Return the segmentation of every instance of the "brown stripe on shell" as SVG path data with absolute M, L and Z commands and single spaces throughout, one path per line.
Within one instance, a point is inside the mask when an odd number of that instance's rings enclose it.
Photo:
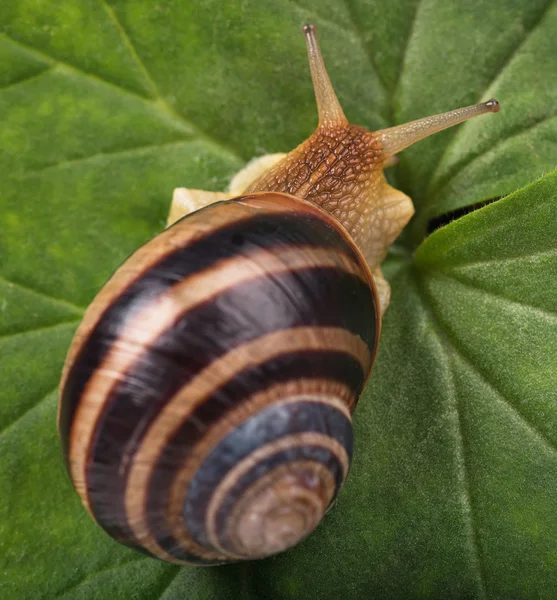
M 146 511 L 147 496 L 152 470 L 164 447 L 197 406 L 204 401 L 237 373 L 248 366 L 260 364 L 276 356 L 290 352 L 318 349 L 342 351 L 351 355 L 361 363 L 364 374 L 369 370 L 372 359 L 368 347 L 360 338 L 341 328 L 311 327 L 299 327 L 270 333 L 233 349 L 201 372 L 168 402 L 146 434 L 139 450 L 133 458 L 126 490 L 126 508 L 129 525 L 136 538 L 146 549 L 160 557 L 178 564 L 183 564 L 160 547 L 148 526 Z M 175 479 L 170 501 L 174 508 L 169 514 L 176 514 L 176 508 L 182 505 L 191 476 L 201 462 L 195 448 L 191 460 L 187 461 Z M 221 556 L 207 556 L 207 551 L 192 540 L 183 521 L 180 508 L 173 527 L 173 534 L 189 552 L 210 558 L 223 559 Z M 330 400 L 330 395 L 326 400 L 347 414 L 348 409 L 342 400 Z M 257 402 L 264 402 L 264 398 L 258 398 Z
M 158 235 L 137 250 L 126 262 L 126 268 L 117 270 L 100 291 L 95 300 L 88 308 L 81 324 L 76 333 L 75 339 L 66 358 L 60 388 L 64 387 L 69 369 L 75 358 L 88 339 L 90 334 L 105 311 L 123 291 L 139 278 L 154 265 L 177 250 L 195 242 L 202 237 L 230 224 L 251 218 L 254 213 L 241 203 L 231 203 L 226 210 L 216 211 L 199 211 L 188 216 L 187 226 L 178 225 L 169 228 Z M 279 206 L 276 211 L 286 210 Z
M 224 210 L 201 210 L 188 215 L 187 221 L 182 224 L 178 223 L 162 232 L 137 250 L 126 262 L 126 269 L 118 269 L 102 288 L 92 304 L 88 308 L 77 330 L 64 363 L 59 390 L 64 389 L 71 366 L 106 310 L 126 289 L 157 263 L 177 250 L 193 244 L 200 239 L 232 224 L 251 219 L 257 213 L 257 209 L 264 210 L 269 213 L 282 213 L 294 210 L 303 211 L 317 216 L 338 230 L 339 226 L 334 219 L 310 203 L 282 193 L 249 194 L 227 203 Z M 60 414 L 60 402 L 57 415 L 58 421 Z
M 143 308 L 137 316 L 128 324 L 120 337 L 115 341 L 103 362 L 92 376 L 81 397 L 70 436 L 70 470 L 75 486 L 85 480 L 85 469 L 86 457 L 96 429 L 98 421 L 110 392 L 119 381 L 122 375 L 148 348 L 150 343 L 182 315 L 196 306 L 217 296 L 225 290 L 239 284 L 262 276 L 315 267 L 335 267 L 358 277 L 362 277 L 361 268 L 348 256 L 342 253 L 311 247 L 296 246 L 272 250 L 258 250 L 250 255 L 238 256 L 220 261 L 212 267 L 179 282 Z M 87 497 L 83 501 L 88 510 L 92 512 Z
M 59 389 L 63 390 L 71 366 L 105 311 L 129 286 L 163 258 L 182 248 L 194 243 L 201 238 L 231 224 L 250 219 L 257 213 L 257 209 L 272 213 L 281 213 L 294 210 L 311 214 L 318 217 L 335 229 L 343 234 L 348 244 L 361 259 L 362 268 L 366 273 L 367 278 L 373 287 L 373 278 L 360 251 L 337 220 L 310 202 L 279 192 L 263 192 L 244 195 L 227 202 L 224 210 L 199 210 L 187 216 L 187 221 L 179 222 L 159 234 L 137 250 L 126 262 L 126 269 L 118 269 L 99 292 L 94 301 L 88 308 L 80 325 L 77 330 L 65 361 Z M 213 204 L 207 208 L 214 208 Z
M 342 395 L 338 395 L 337 389 L 342 388 L 340 394 L 346 393 L 354 398 L 347 387 L 337 382 L 322 380 L 302 380 L 285 384 L 279 384 L 263 392 L 256 394 L 242 403 L 236 410 L 230 412 L 213 427 L 208 430 L 202 440 L 193 450 L 174 479 L 174 484 L 171 490 L 168 507 L 168 518 L 169 526 L 175 536 L 184 546 L 194 552 L 193 548 L 206 554 L 207 550 L 198 545 L 190 536 L 184 521 L 182 513 L 182 507 L 188 491 L 189 484 L 197 468 L 217 445 L 223 439 L 232 431 L 249 418 L 258 412 L 280 400 L 282 404 L 296 403 L 302 401 L 306 397 L 312 401 L 326 403 L 338 409 L 350 420 L 350 413 Z M 328 393 L 322 389 L 329 386 Z
M 345 480 L 349 467 L 349 458 L 345 449 L 338 441 L 325 435 L 313 432 L 305 432 L 285 437 L 263 446 L 249 455 L 232 469 L 221 482 L 212 495 L 207 511 L 206 527 L 211 543 L 225 555 L 231 556 L 230 552 L 220 546 L 216 529 L 216 515 L 224 497 L 229 493 L 237 481 L 258 463 L 282 450 L 305 446 L 320 446 L 327 449 L 338 458 L 343 470 L 343 481 Z M 252 499 L 266 486 L 273 481 L 272 470 L 256 482 L 247 492 L 246 499 L 241 503 L 242 507 L 246 505 Z M 327 491 L 328 498 L 325 503 L 320 518 L 324 513 L 330 500 L 333 496 L 335 488 L 334 479 L 331 475 L 331 487 Z M 244 558 L 243 555 L 231 555 L 235 558 Z M 293 469 L 294 461 L 286 465 Z M 236 512 L 242 512 L 240 507 L 236 507 Z
M 351 390 L 344 384 L 334 380 L 316 379 L 301 379 L 277 384 L 244 400 L 234 409 L 227 412 L 225 416 L 206 431 L 202 439 L 195 447 L 182 466 L 177 476 L 169 498 L 168 514 L 170 529 L 175 529 L 183 526 L 182 510 L 183 500 L 187 493 L 187 484 L 191 479 L 198 465 L 202 463 L 212 450 L 232 431 L 256 413 L 273 404 L 280 401 L 284 404 L 298 402 L 307 397 L 314 401 L 326 402 L 340 411 L 349 419 L 355 403 L 355 397 Z M 184 415 L 182 421 L 178 427 L 187 419 L 189 415 Z

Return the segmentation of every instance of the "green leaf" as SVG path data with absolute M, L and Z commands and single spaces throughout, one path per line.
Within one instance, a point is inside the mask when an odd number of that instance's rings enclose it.
M 20 0 L 0 5 L 0 565 L 2 597 L 22 599 L 164 598 L 338 599 L 556 598 L 557 594 L 557 367 L 557 277 L 557 174 L 547 175 L 557 164 L 556 2 L 543 0 L 472 3 L 435 0 L 313 0 L 201 2 L 108 0 Z M 309 21 L 317 24 L 327 68 L 350 121 L 376 129 L 497 96 L 502 111 L 446 131 L 406 151 L 390 178 L 416 201 L 417 213 L 407 233 L 394 246 L 384 267 L 392 283 L 392 302 L 384 320 L 380 349 L 373 376 L 355 415 L 356 446 L 353 469 L 341 497 L 314 534 L 298 548 L 268 560 L 211 569 L 177 568 L 135 554 L 109 539 L 86 514 L 64 471 L 56 434 L 56 391 L 66 350 L 84 309 L 110 274 L 128 254 L 163 227 L 174 187 L 224 189 L 230 177 L 252 156 L 291 149 L 311 133 L 317 118 L 300 25 Z M 447 225 L 424 240 L 429 220 L 447 212 L 502 196 L 499 201 Z

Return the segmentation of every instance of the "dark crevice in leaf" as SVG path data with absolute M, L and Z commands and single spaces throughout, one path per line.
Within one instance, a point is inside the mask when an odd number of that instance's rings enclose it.
M 47 66 L 41 70 L 25 77 L 19 80 L 15 80 L 0 88 L 0 93 L 11 89 L 17 86 L 30 82 L 43 76 L 44 75 L 49 73 L 54 67 L 52 64 L 51 66 Z
M 485 382 L 496 394 L 501 399 L 502 403 L 530 433 L 534 439 L 538 441 L 548 450 L 552 453 L 557 453 L 557 447 L 549 437 L 541 430 L 530 422 L 513 402 L 507 398 L 503 392 L 495 383 L 481 366 L 473 361 L 472 357 L 459 345 L 458 341 L 449 328 L 443 327 L 434 309 L 435 304 L 431 295 L 422 283 L 419 274 L 415 276 L 416 285 L 425 308 L 440 338 L 445 341 L 449 348 L 455 352 L 465 364 Z
M 428 221 L 426 231 L 428 235 L 448 224 L 466 215 L 501 199 L 503 196 L 498 197 L 486 200 L 467 206 L 456 209 L 440 215 L 431 219 Z
M 478 95 L 477 101 L 480 102 L 488 97 L 490 90 L 503 75 L 504 71 L 511 63 L 513 59 L 520 49 L 534 32 L 543 22 L 546 16 L 554 4 L 554 0 L 549 0 L 547 4 L 542 8 L 539 15 L 534 20 L 530 26 L 530 28 L 525 30 L 522 39 L 520 39 L 515 47 L 504 57 L 496 68 L 492 77 L 482 93 Z M 447 175 L 437 182 L 433 189 L 430 188 L 429 193 L 437 194 L 442 186 L 444 187 L 446 183 L 471 162 L 485 153 L 474 155 L 473 152 L 466 162 L 455 165 Z M 446 158 L 458 140 L 459 130 L 455 129 L 445 135 L 452 136 L 446 145 L 442 155 L 439 158 L 437 170 L 431 176 L 431 182 L 436 181 L 437 174 L 442 167 Z M 519 132 L 514 131 L 503 140 L 500 140 L 497 145 L 513 136 Z M 539 123 L 535 123 L 523 131 L 527 130 Z
M 413 276 L 413 282 L 424 311 L 432 325 L 440 346 L 445 358 L 445 362 L 450 388 L 447 398 L 452 398 L 451 411 L 454 416 L 454 426 L 455 450 L 457 458 L 457 476 L 461 489 L 459 496 L 461 501 L 463 516 L 467 532 L 468 550 L 475 575 L 477 590 L 477 597 L 484 599 L 488 598 L 486 587 L 482 553 L 479 541 L 479 529 L 475 512 L 470 480 L 470 470 L 467 448 L 462 419 L 450 358 L 451 344 L 433 312 L 432 304 L 427 301 L 427 296 L 420 282 L 419 273 L 414 269 Z
M 86 308 L 75 304 L 69 301 L 49 295 L 45 293 L 18 282 L 12 281 L 0 275 L 0 283 L 7 285 L 10 288 L 18 288 L 26 292 L 31 293 L 48 301 L 59 305 L 64 308 L 69 309 L 82 315 Z
M 38 401 L 33 404 L 23 412 L 10 422 L 4 425 L 0 430 L 0 437 L 4 436 L 6 433 L 14 427 L 32 412 L 44 403 L 58 388 L 58 382 L 48 393 L 42 396 Z
M 105 573 L 112 571 L 126 568 L 131 565 L 134 565 L 139 562 L 144 562 L 152 560 L 151 558 L 135 558 L 134 558 L 126 562 L 104 568 L 87 574 L 84 578 L 64 589 L 56 596 L 56 600 L 61 600 L 67 597 L 69 593 L 73 593 L 81 586 L 87 583 L 91 580 Z
M 1 344 L 7 341 L 11 341 L 13 338 L 39 333 L 48 332 L 58 328 L 69 327 L 73 327 L 77 325 L 81 320 L 71 319 L 73 320 L 64 321 L 51 325 L 17 332 L 4 335 L 0 335 L 0 344 Z
M 525 126 L 520 126 L 510 129 L 507 136 L 500 139 L 485 151 L 478 154 L 471 153 L 467 158 L 454 165 L 446 176 L 439 180 L 432 192 L 436 199 L 431 203 L 432 208 L 436 206 L 437 202 L 435 201 L 438 197 L 443 195 L 444 190 L 456 176 L 461 174 L 464 170 L 477 161 L 498 151 L 498 149 L 509 141 L 532 130 L 542 126 L 557 118 L 556 114 L 541 117 Z
M 55 59 L 42 51 L 15 40 L 3 34 L 0 37 L 13 44 L 24 49 L 33 54 L 50 63 L 54 63 L 74 73 L 87 78 L 99 84 L 108 86 L 120 93 L 137 98 L 149 105 L 160 115 L 167 120 L 177 122 L 190 133 L 194 133 L 199 139 L 203 139 L 214 147 L 227 154 L 232 158 L 241 163 L 245 162 L 247 159 L 229 147 L 222 141 L 203 131 L 169 106 L 164 99 L 150 100 L 139 94 L 120 86 L 93 73 L 85 71 L 71 64 Z
M 430 241 L 425 239 L 426 219 L 425 213 L 421 213 L 422 220 L 419 215 L 414 215 L 408 226 L 402 231 L 401 238 L 406 235 L 417 242 L 409 242 L 414 248 L 414 252 L 422 256 L 425 254 L 423 248 L 427 248 Z M 557 174 L 557 170 L 553 170 L 543 175 L 510 192 L 495 202 L 482 208 L 486 211 L 495 210 L 501 206 L 506 206 L 508 202 L 512 202 L 516 195 L 528 192 L 545 179 Z M 431 234 L 432 239 L 436 239 L 438 235 L 447 235 L 447 231 L 452 231 L 453 227 L 457 228 L 464 225 L 468 226 L 468 216 L 464 215 L 460 219 L 445 226 L 447 229 L 436 231 Z M 506 219 L 490 228 L 489 235 L 492 236 L 507 226 Z M 461 265 L 463 267 L 469 264 L 478 264 L 482 262 L 491 262 L 487 260 L 478 261 Z M 427 271 L 432 269 L 426 267 L 421 267 Z M 533 252 L 532 256 L 538 254 L 538 252 Z M 434 270 L 438 270 L 437 266 Z
M 121 158 L 130 155 L 148 153 L 165 148 L 174 147 L 189 143 L 194 143 L 197 141 L 204 142 L 196 137 L 192 137 L 159 144 L 148 145 L 125 149 L 106 152 L 101 152 L 88 156 L 61 161 L 61 162 L 46 166 L 40 169 L 24 172 L 21 178 L 39 176 L 46 172 L 54 170 L 83 164 L 83 163 L 107 157 Z

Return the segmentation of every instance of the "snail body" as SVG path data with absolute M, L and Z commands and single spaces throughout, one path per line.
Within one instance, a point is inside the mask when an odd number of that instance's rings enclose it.
M 469 117 L 498 108 L 494 101 L 374 133 L 347 123 L 326 73 L 312 26 L 304 27 L 321 123 L 312 137 L 290 153 L 255 167 L 242 180 L 243 191 L 233 195 L 178 189 L 172 213 L 179 220 L 133 254 L 113 275 L 88 309 L 69 350 L 61 383 L 58 425 L 68 472 L 86 508 L 104 530 L 123 544 L 172 563 L 208 565 L 268 556 L 293 546 L 313 530 L 338 493 L 348 473 L 352 452 L 352 414 L 372 367 L 389 290 L 380 273 L 380 261 L 414 211 L 408 197 L 388 185 L 382 172 L 398 151 L 425 136 Z

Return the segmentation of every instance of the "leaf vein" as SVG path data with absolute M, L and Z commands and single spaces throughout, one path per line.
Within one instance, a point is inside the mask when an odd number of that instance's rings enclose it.
M 432 188 L 431 192 L 436 197 L 431 207 L 436 207 L 439 203 L 437 199 L 443 196 L 443 192 L 451 183 L 454 179 L 476 162 L 486 157 L 497 153 L 501 147 L 511 140 L 533 130 L 543 126 L 557 118 L 556 114 L 542 117 L 540 120 L 530 123 L 525 127 L 513 129 L 506 137 L 499 138 L 496 142 L 483 151 L 478 154 L 473 154 L 469 155 L 468 159 L 456 164 L 453 169 Z M 433 176 L 432 181 L 434 180 L 435 176 Z
M 504 71 L 508 67 L 519 50 L 534 32 L 543 22 L 545 18 L 554 4 L 554 0 L 549 0 L 540 13 L 537 19 L 534 20 L 529 29 L 525 30 L 523 37 L 519 40 L 517 44 L 503 59 L 500 65 L 495 71 L 494 76 L 486 86 L 484 90 L 478 97 L 478 102 L 480 102 L 490 94 L 490 90 L 496 86 Z M 430 181 L 432 182 L 436 180 L 449 153 L 458 142 L 460 136 L 464 128 L 453 130 L 453 136 L 446 146 L 442 154 L 439 159 L 438 165 L 431 177 Z M 458 173 L 469 164 L 484 154 L 473 156 L 471 160 L 460 167 Z M 440 184 L 444 187 L 453 176 L 449 175 L 445 182 Z M 434 193 L 436 187 L 439 192 L 439 184 L 429 191 Z M 497 146 L 501 141 L 499 139 Z M 514 137 L 514 133 L 513 135 L 508 137 Z
M 180 130 L 195 134 L 199 139 L 203 138 L 207 143 L 225 153 L 240 163 L 244 163 L 246 159 L 219 139 L 203 131 L 196 125 L 174 110 L 161 98 L 155 101 L 147 99 L 138 93 L 127 89 L 117 84 L 71 64 L 57 59 L 23 42 L 14 40 L 5 34 L 0 34 L 0 38 L 16 46 L 20 47 L 50 63 L 54 63 L 71 72 L 113 89 L 122 94 L 138 99 L 151 107 L 153 111 L 163 118 L 176 126 Z
M 411 40 L 415 33 L 418 16 L 419 11 L 422 5 L 423 0 L 418 0 L 414 13 L 410 29 L 405 44 L 401 59 L 399 68 L 395 82 L 393 95 L 392 98 L 392 124 L 396 126 L 399 116 L 397 112 L 397 102 L 400 92 L 400 88 L 406 63 L 408 58 L 409 50 L 411 44 Z
M 129 52 L 134 62 L 141 72 L 151 90 L 152 95 L 157 99 L 160 99 L 160 94 L 156 85 L 137 53 L 132 43 L 123 26 L 117 17 L 113 8 L 104 0 L 100 0 L 102 6 L 110 19 L 116 27 L 125 46 Z
M 375 62 L 371 48 L 367 44 L 362 30 L 358 23 L 351 0 L 343 0 L 347 14 L 353 29 L 356 38 L 359 42 L 370 65 L 384 90 L 387 91 L 387 85 Z
M 461 279 L 453 274 L 449 274 L 436 271 L 436 273 L 445 278 L 450 279 L 465 287 L 479 291 L 512 305 L 519 306 L 538 315 L 543 318 L 553 320 L 557 319 L 557 312 L 552 311 L 540 308 L 530 304 L 506 297 L 491 290 Z
M 301 12 L 307 13 L 320 22 L 324 25 L 326 25 L 338 31 L 339 30 L 351 35 L 353 34 L 353 31 L 337 22 L 332 21 L 326 18 L 307 7 L 304 6 L 295 0 L 284 0 L 289 4 L 297 9 Z
M 439 344 L 445 358 L 450 391 L 448 395 L 454 399 L 450 404 L 450 409 L 453 414 L 456 460 L 458 471 L 457 477 L 461 490 L 459 495 L 462 507 L 463 519 L 465 524 L 468 549 L 475 574 L 478 591 L 478 597 L 484 599 L 488 598 L 485 581 L 485 576 L 479 539 L 477 520 L 474 509 L 470 479 L 470 469 L 468 465 L 466 449 L 466 442 L 457 392 L 454 382 L 454 377 L 450 362 L 450 355 L 448 346 L 450 342 L 444 330 L 441 326 L 434 312 L 432 303 L 427 301 L 427 294 L 420 284 L 419 277 L 414 273 L 414 284 L 424 310 L 433 326 Z
M 56 600 L 61 600 L 71 592 L 75 591 L 78 588 L 93 579 L 107 572 L 126 568 L 139 562 L 146 562 L 153 559 L 147 558 L 138 558 L 130 560 L 123 564 L 113 565 L 87 574 L 85 577 L 75 584 L 61 591 L 57 597 L 56 595 Z
M 11 340 L 14 338 L 20 337 L 37 333 L 41 333 L 51 331 L 56 329 L 65 327 L 74 326 L 80 322 L 80 318 L 71 320 L 59 322 L 55 324 L 17 332 L 12 333 L 3 335 L 0 335 L 0 344 Z
M 186 121 L 184 117 L 171 106 L 161 92 L 158 85 L 153 76 L 149 71 L 139 55 L 137 51 L 123 25 L 119 20 L 113 8 L 108 6 L 105 0 L 101 0 L 102 4 L 104 5 L 105 9 L 119 29 L 120 34 L 134 61 L 140 69 L 156 97 L 156 104 L 165 112 L 174 118 L 185 122 L 185 124 L 193 129 L 198 137 L 203 138 L 212 143 L 217 143 L 221 148 L 229 151 L 229 153 L 239 158 L 234 151 L 228 148 L 226 144 L 221 141 L 211 137 L 200 129 L 190 121 Z
M 49 392 L 44 395 L 40 397 L 40 399 L 25 410 L 12 421 L 3 426 L 0 430 L 0 437 L 3 437 L 6 433 L 12 429 L 21 421 L 28 415 L 44 403 L 58 388 L 58 384 L 49 391 Z
M 537 440 L 544 448 L 552 454 L 557 454 L 557 445 L 541 430 L 530 422 L 518 408 L 504 394 L 495 384 L 492 379 L 487 376 L 452 340 L 451 345 L 464 363 L 495 393 L 502 405 L 504 405 L 507 411 L 513 416 L 514 420 L 527 430 L 533 438 Z
M 523 259 L 526 260 L 533 259 L 539 257 L 550 257 L 557 256 L 557 248 L 549 248 L 551 249 L 537 251 L 535 252 L 502 258 L 488 258 L 460 264 L 452 267 L 453 270 L 467 269 L 473 267 L 493 264 L 497 265 L 517 262 Z M 447 274 L 448 278 L 452 275 Z
M 557 445 L 538 427 L 528 420 L 515 404 L 509 400 L 503 392 L 486 373 L 480 366 L 474 362 L 470 356 L 458 343 L 450 329 L 443 327 L 435 312 L 434 303 L 429 292 L 419 282 L 419 278 L 416 276 L 416 284 L 421 298 L 425 308 L 432 320 L 438 334 L 455 352 L 466 365 L 474 372 L 495 392 L 510 413 L 514 415 L 515 419 L 522 424 L 534 439 L 540 442 L 546 449 L 553 453 L 557 454 Z
M 0 284 L 4 284 L 11 288 L 18 288 L 26 292 L 31 293 L 42 298 L 78 313 L 83 314 L 85 307 L 80 306 L 64 299 L 58 298 L 32 288 L 26 285 L 12 281 L 0 275 Z
M 64 160 L 54 164 L 45 166 L 40 169 L 27 171 L 23 173 L 22 178 L 36 176 L 50 171 L 81 164 L 87 162 L 106 157 L 124 157 L 137 154 L 148 153 L 163 148 L 173 147 L 197 141 L 204 142 L 196 137 L 192 137 L 159 144 L 153 144 L 141 146 L 133 148 L 103 152 L 99 152 L 88 156 L 72 159 Z
M 164 584 L 162 589 L 159 594 L 159 600 L 163 600 L 163 598 L 166 593 L 170 588 L 182 570 L 180 567 L 175 567 L 168 581 Z
M 496 86 L 497 82 L 502 76 L 505 70 L 510 64 L 515 56 L 536 30 L 544 21 L 550 10 L 554 4 L 554 0 L 549 0 L 540 13 L 530 26 L 530 28 L 525 30 L 523 37 L 519 40 L 517 44 L 502 61 L 499 67 L 495 72 L 493 79 L 489 82 L 484 91 L 479 97 L 479 101 L 487 95 L 492 87 Z
M 0 92 L 8 91 L 23 84 L 27 83 L 40 78 L 48 73 L 53 70 L 54 66 L 50 65 L 51 66 L 47 66 L 40 71 L 32 74 L 26 77 L 19 80 L 13 81 L 2 87 L 0 87 Z

